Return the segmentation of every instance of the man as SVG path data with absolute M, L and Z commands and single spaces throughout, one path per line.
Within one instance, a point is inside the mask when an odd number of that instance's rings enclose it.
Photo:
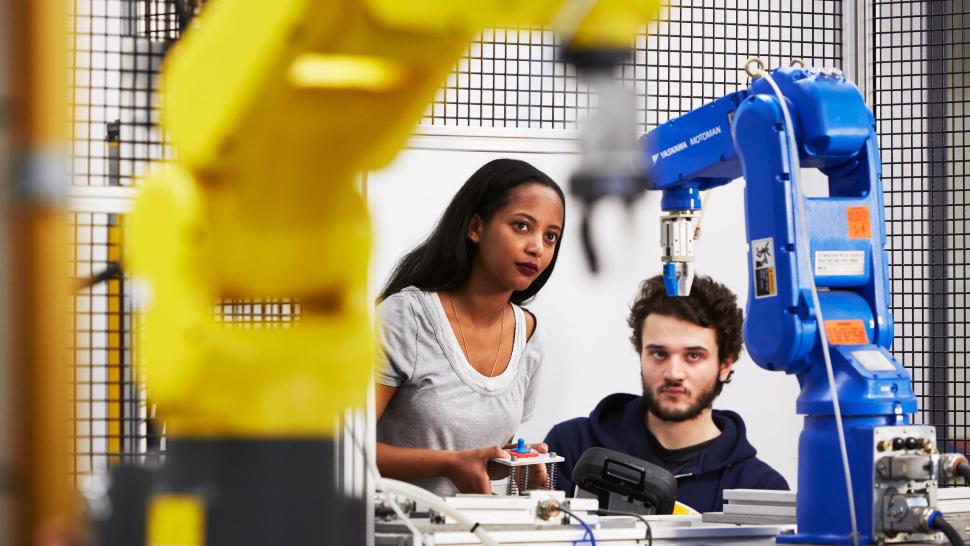
M 739 415 L 730 411 L 712 409 L 712 403 L 732 376 L 732 368 L 741 351 L 743 314 L 733 293 L 724 286 L 704 277 L 697 277 L 689 297 L 670 297 L 666 295 L 662 278 L 658 276 L 645 281 L 627 319 L 632 331 L 631 341 L 640 355 L 643 396 L 617 392 L 603 399 L 588 417 L 575 418 L 554 426 L 545 439 L 549 449 L 565 458 L 556 486 L 572 494 L 572 467 L 587 448 L 599 446 L 629 454 L 665 468 L 675 475 L 678 485 L 677 500 L 701 512 L 722 511 L 724 489 L 764 489 L 787 490 L 789 486 L 782 476 L 755 456 L 757 451 L 746 439 L 744 423 Z

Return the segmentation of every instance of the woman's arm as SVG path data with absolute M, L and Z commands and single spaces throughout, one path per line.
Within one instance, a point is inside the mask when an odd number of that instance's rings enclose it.
M 450 479 L 461 493 L 490 493 L 490 484 L 485 465 L 489 459 L 506 456 L 505 452 L 497 446 L 463 451 L 454 451 L 399 447 L 384 443 L 378 442 L 376 454 L 378 468 L 383 476 L 403 480 L 411 480 L 423 478 L 444 477 Z M 376 384 L 375 416 L 378 421 L 398 388 Z

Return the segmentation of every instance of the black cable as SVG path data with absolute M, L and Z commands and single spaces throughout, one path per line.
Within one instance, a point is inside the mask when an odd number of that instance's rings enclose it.
M 962 477 L 963 477 L 967 484 L 970 485 L 970 464 L 962 463 L 956 466 L 956 472 Z
M 586 534 L 582 540 L 574 542 L 574 544 L 577 542 L 589 542 L 592 546 L 596 546 L 595 537 L 591 528 L 584 520 L 579 517 L 573 512 L 567 509 L 560 505 L 557 509 L 563 512 L 575 519 L 584 527 Z M 589 541 L 584 540 L 587 535 L 589 537 Z
M 636 518 L 643 522 L 646 527 L 646 534 L 645 539 L 647 542 L 648 546 L 652 546 L 652 529 L 650 523 L 643 515 L 631 512 L 613 510 L 600 508 L 596 512 L 597 515 L 609 515 L 626 516 Z
M 591 220 L 592 210 L 592 205 L 585 207 L 581 223 L 581 241 L 585 257 L 590 271 L 594 274 L 598 273 L 599 269 L 599 263 L 598 258 L 593 240 Z
M 120 263 L 112 261 L 108 263 L 107 267 L 100 272 L 88 278 L 78 279 L 78 284 L 77 289 L 80 290 L 92 287 L 105 281 L 116 278 L 121 278 L 123 275 L 123 269 Z
M 933 518 L 932 519 L 932 527 L 942 532 L 946 535 L 952 546 L 965 546 L 965 542 L 959 532 L 940 514 Z

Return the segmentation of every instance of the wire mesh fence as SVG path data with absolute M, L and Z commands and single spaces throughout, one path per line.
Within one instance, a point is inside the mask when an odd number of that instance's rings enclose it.
M 161 98 L 156 89 L 162 59 L 189 20 L 205 3 L 201 1 L 143 0 L 72 0 L 70 15 L 70 80 L 72 147 L 70 174 L 73 186 L 135 186 L 139 178 L 175 156 L 157 125 Z M 87 474 L 123 460 L 143 461 L 146 457 L 164 453 L 164 423 L 155 419 L 155 410 L 146 399 L 146 378 L 137 375 L 135 344 L 138 336 L 136 301 L 132 296 L 132 283 L 119 267 L 123 260 L 123 215 L 79 212 L 71 214 L 71 256 L 77 291 L 70 302 L 73 324 L 71 351 L 72 387 L 73 474 L 78 482 Z M 258 300 L 223 300 L 212 304 L 213 321 L 231 328 L 287 327 L 301 320 L 300 303 L 290 298 Z
M 796 58 L 815 66 L 841 66 L 842 50 L 841 14 L 842 2 L 835 0 L 756 0 L 732 2 L 710 2 L 702 0 L 674 0 L 664 10 L 659 21 L 637 34 L 630 59 L 619 69 L 617 76 L 637 94 L 637 123 L 644 131 L 733 91 L 747 82 L 741 67 L 750 57 L 760 57 L 769 67 L 786 66 Z M 573 68 L 558 61 L 560 40 L 550 29 L 540 28 L 486 29 L 462 57 L 422 122 L 434 125 L 567 129 L 575 128 L 595 104 L 595 97 Z
M 123 244 L 123 232 L 118 215 L 98 213 L 72 213 L 70 217 L 71 264 L 76 284 L 70 303 L 70 310 L 73 317 L 69 348 L 72 359 L 71 389 L 72 397 L 73 470 L 76 478 L 139 454 L 147 453 L 150 445 L 157 445 L 159 440 L 149 423 L 149 409 L 145 406 L 144 386 L 135 380 L 133 366 L 133 337 L 137 315 L 132 313 L 131 284 L 117 267 Z
M 213 309 L 214 320 L 228 327 L 244 329 L 279 328 L 285 328 L 299 322 L 302 316 L 302 309 L 300 304 L 297 300 L 290 298 L 255 299 L 228 299 L 217 302 Z
M 69 54 L 69 73 L 73 145 L 70 172 L 72 185 L 83 186 L 132 185 L 133 179 L 146 173 L 155 161 L 171 159 L 172 153 L 156 125 L 159 97 L 155 91 L 156 79 L 167 47 L 179 36 L 174 2 L 118 0 L 74 0 L 70 3 Z M 118 145 L 110 154 L 105 142 L 110 139 Z
M 72 0 L 69 4 L 69 81 L 72 145 L 69 172 L 72 186 L 131 186 L 136 178 L 147 173 L 154 164 L 173 157 L 157 125 L 159 98 L 154 88 L 166 49 L 180 35 L 175 2 L 147 0 Z M 146 403 L 145 384 L 135 374 L 137 314 L 133 312 L 132 285 L 122 270 L 124 222 L 122 215 L 76 211 L 70 215 L 72 268 L 77 285 L 71 303 L 73 326 L 71 349 L 72 393 L 73 469 L 76 482 L 86 474 L 124 460 L 140 460 L 151 451 L 164 449 L 163 430 L 153 419 L 153 409 Z
M 966 184 L 967 148 L 964 138 L 967 98 L 966 92 L 968 11 L 965 3 L 953 1 L 879 1 L 875 1 L 873 46 L 874 106 L 882 153 L 892 301 L 895 324 L 894 352 L 911 372 L 920 402 L 919 422 L 935 425 L 941 448 L 966 451 L 968 435 L 966 409 L 968 376 L 967 347 L 967 188 Z

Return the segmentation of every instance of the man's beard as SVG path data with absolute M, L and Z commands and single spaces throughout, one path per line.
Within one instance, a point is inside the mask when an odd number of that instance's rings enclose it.
M 679 410 L 672 410 L 663 407 L 655 394 L 655 389 L 650 388 L 643 379 L 643 395 L 648 411 L 663 421 L 674 422 L 685 422 L 696 418 L 704 411 L 712 407 L 713 402 L 720 392 L 720 379 L 716 376 L 714 381 L 708 387 L 700 392 L 693 403 L 686 408 Z M 670 382 L 665 382 L 662 387 L 677 386 L 677 384 Z M 685 394 L 690 395 L 689 391 Z

